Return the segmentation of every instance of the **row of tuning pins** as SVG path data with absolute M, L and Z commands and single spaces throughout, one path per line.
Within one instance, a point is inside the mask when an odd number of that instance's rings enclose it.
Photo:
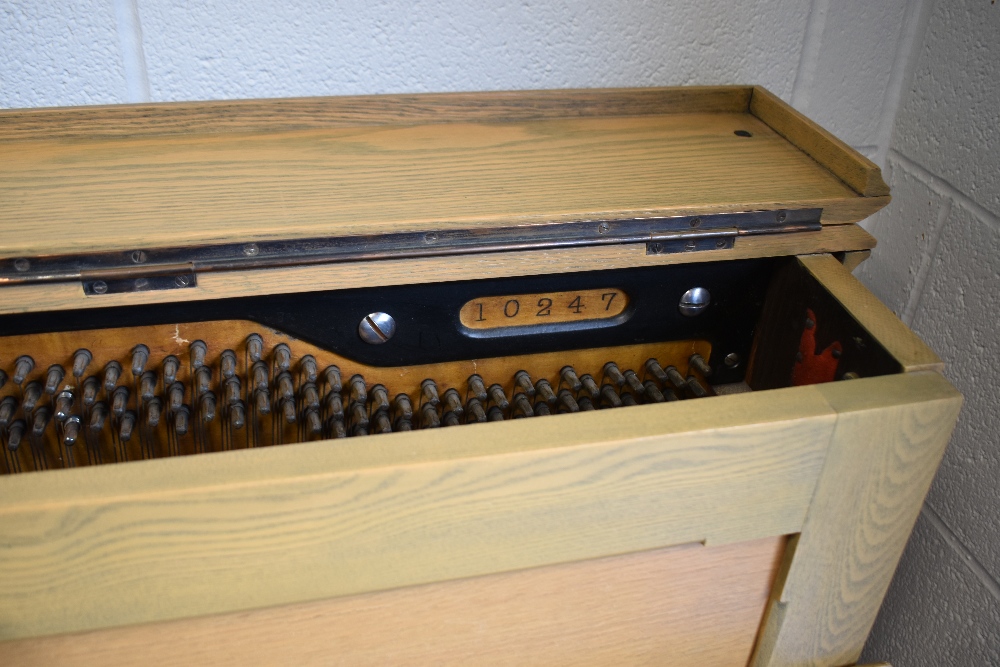
M 545 378 L 533 381 L 528 371 L 518 371 L 513 378 L 515 388 L 509 397 L 500 384 L 487 385 L 479 374 L 468 377 L 465 401 L 454 387 L 440 393 L 436 382 L 429 378 L 421 383 L 419 404 L 416 411 L 408 395 L 399 393 L 390 403 L 388 391 L 380 384 L 370 390 L 371 402 L 365 407 L 365 381 L 360 375 L 351 378 L 349 426 L 334 433 L 334 437 L 380 433 L 510 419 L 613 408 L 644 403 L 659 403 L 708 396 L 710 391 L 693 375 L 684 376 L 673 366 L 662 367 L 654 357 L 644 363 L 644 380 L 632 369 L 622 370 L 613 361 L 604 365 L 599 383 L 591 374 L 578 375 L 572 365 L 561 368 L 559 385 L 555 387 Z M 710 375 L 711 369 L 701 356 L 691 356 L 690 363 L 703 377 Z

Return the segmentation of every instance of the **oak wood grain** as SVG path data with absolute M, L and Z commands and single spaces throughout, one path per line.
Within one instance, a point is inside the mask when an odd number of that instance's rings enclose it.
M 10 667 L 144 664 L 148 667 L 179 665 L 381 665 L 621 665 L 660 664 L 727 667 L 747 664 L 784 538 L 774 537 L 717 547 L 685 546 L 263 610 L 0 643 L 0 659 Z
M 860 654 L 951 434 L 961 403 L 961 396 L 940 374 L 927 371 L 816 385 L 838 414 L 830 449 L 804 527 L 795 543 L 787 575 L 775 591 L 751 665 L 779 667 L 795 665 L 835 666 L 855 663 Z
M 699 541 L 713 545 L 797 532 L 801 528 L 833 427 L 833 413 L 814 387 L 629 408 L 628 420 L 606 411 L 367 437 L 363 444 L 320 442 L 0 477 L 0 569 L 6 573 L 0 592 L 0 637 L 10 638 L 59 633 L 272 606 L 592 558 Z

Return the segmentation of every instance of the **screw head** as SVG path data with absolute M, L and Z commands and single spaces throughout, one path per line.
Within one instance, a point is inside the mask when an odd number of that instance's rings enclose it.
M 179 275 L 175 277 L 174 282 L 177 287 L 185 287 L 190 284 L 190 280 L 189 276 L 185 275 Z
M 424 235 L 424 242 L 429 244 L 437 241 L 439 237 L 437 233 L 431 232 Z
M 697 228 L 701 225 L 702 221 L 700 217 L 694 217 L 690 222 L 690 226 L 693 228 Z
M 685 247 L 685 251 L 695 251 L 697 248 L 697 242 L 694 240 L 690 240 L 686 242 Z
M 136 290 L 144 290 L 149 288 L 150 284 L 149 280 L 145 278 L 137 278 L 134 283 Z
M 610 231 L 610 227 L 609 223 L 605 222 L 600 222 L 597 228 L 598 233 L 605 234 Z
M 92 289 L 95 294 L 105 294 L 108 290 L 108 286 L 106 282 L 98 280 L 92 284 Z
M 716 240 L 716 248 L 724 248 L 726 245 L 726 240 L 721 238 Z
M 363 341 L 370 344 L 381 344 L 389 341 L 395 333 L 396 329 L 396 324 L 394 318 L 388 314 L 383 312 L 374 312 L 363 318 L 358 327 L 359 334 Z
M 251 257 L 256 256 L 259 252 L 259 246 L 255 243 L 248 243 L 243 246 L 242 251 L 245 256 Z
M 14 267 L 16 271 L 21 272 L 26 272 L 30 267 L 30 260 L 23 258 L 19 258 L 14 261 Z
M 724 362 L 727 367 L 732 369 L 738 367 L 741 361 L 739 355 L 735 353 L 730 353 L 724 358 Z
M 649 245 L 650 252 L 657 254 L 661 253 L 663 249 L 662 244 L 658 242 L 654 242 Z
M 688 317 L 692 317 L 700 314 L 707 308 L 711 300 L 710 292 L 706 289 L 701 287 L 695 287 L 686 291 L 681 298 L 678 307 L 681 314 Z
M 787 215 L 785 211 L 779 211 L 777 214 L 777 220 L 779 223 L 783 223 L 787 219 Z
M 144 263 L 147 259 L 147 255 L 144 251 L 140 250 L 136 250 L 131 253 L 131 259 L 133 263 L 139 264 Z

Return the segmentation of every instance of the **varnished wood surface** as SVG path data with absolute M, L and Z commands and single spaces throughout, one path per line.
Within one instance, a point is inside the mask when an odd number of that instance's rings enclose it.
M 320 442 L 0 477 L 0 569 L 6 576 L 0 591 L 0 636 L 8 639 L 236 611 L 374 591 L 696 542 L 722 544 L 797 532 L 802 526 L 836 417 L 815 386 L 630 408 L 627 420 L 613 410 L 368 437 L 362 442 Z
M 868 330 L 907 371 L 931 370 L 943 371 L 943 363 L 937 355 L 893 313 L 841 264 L 830 255 L 810 255 L 799 257 L 800 262 L 844 307 L 864 328 Z
M 546 274 L 557 274 L 607 269 L 754 258 L 867 249 L 875 246 L 875 239 L 858 225 L 827 225 L 821 231 L 773 236 L 747 236 L 737 238 L 733 250 L 647 255 L 644 244 L 538 251 L 493 253 L 465 256 L 346 263 L 256 270 L 207 273 L 199 276 L 197 287 L 185 289 L 85 296 L 81 283 L 63 283 L 7 286 L 2 288 L 4 299 L 0 301 L 0 314 L 7 313 L 87 309 L 145 303 L 164 303 L 252 295 L 292 293 L 315 290 L 319 284 L 325 288 L 353 288 Z
M 548 665 L 652 665 L 734 667 L 746 665 L 785 539 L 774 537 L 709 548 L 692 545 L 263 610 L 68 635 L 0 643 L 0 661 L 11 667 L 143 664 L 149 667 L 200 665 L 232 666 L 261 665 Z
M 801 128 L 788 139 L 750 112 L 720 112 L 719 101 L 706 92 L 693 98 L 709 100 L 709 110 L 627 116 L 575 114 L 502 122 L 493 117 L 416 124 L 408 122 L 387 123 L 375 101 L 372 125 L 362 121 L 264 132 L 253 122 L 229 132 L 156 133 L 109 137 L 103 134 L 48 137 L 29 131 L 5 143 L 0 169 L 0 257 L 165 247 L 181 245 L 539 223 L 569 220 L 613 219 L 784 208 L 824 208 L 824 222 L 856 222 L 886 204 L 884 196 L 859 197 L 851 174 L 838 176 L 828 168 L 857 163 L 840 149 L 838 161 L 822 161 L 831 138 Z M 32 126 L 28 110 L 11 115 L 14 128 Z M 73 124 L 62 110 L 56 128 Z M 307 104 L 303 117 L 323 115 Z M 100 127 L 93 110 L 80 113 Z M 733 102 L 733 90 L 727 89 L 724 106 Z M 156 124 L 157 109 L 149 109 L 149 122 Z M 737 130 L 750 131 L 751 137 L 735 136 Z M 674 106 L 688 110 L 689 101 Z
M 951 434 L 961 403 L 961 395 L 936 372 L 916 372 L 891 376 L 816 385 L 838 414 L 829 452 L 801 535 L 791 544 L 794 548 L 786 575 L 779 576 L 752 665 L 778 667 L 805 665 L 832 667 L 854 663 L 860 655 Z

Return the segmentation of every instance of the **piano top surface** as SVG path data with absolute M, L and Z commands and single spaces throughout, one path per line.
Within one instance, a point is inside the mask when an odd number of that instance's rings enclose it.
M 157 130 L 157 116 L 226 108 L 225 102 L 0 112 L 0 181 L 0 257 L 10 257 L 242 241 L 585 220 L 786 208 L 824 207 L 824 221 L 848 222 L 865 217 L 884 203 L 885 197 L 864 197 L 749 111 L 746 95 L 730 104 L 679 104 L 660 114 L 636 105 L 637 115 L 618 115 L 629 107 L 571 115 L 566 111 L 506 121 L 501 113 L 409 117 L 404 113 L 372 123 L 361 113 L 329 123 L 292 123 L 283 117 L 293 100 L 255 102 L 261 116 L 253 123 L 195 123 Z M 741 92 L 751 89 L 732 87 L 693 90 Z

